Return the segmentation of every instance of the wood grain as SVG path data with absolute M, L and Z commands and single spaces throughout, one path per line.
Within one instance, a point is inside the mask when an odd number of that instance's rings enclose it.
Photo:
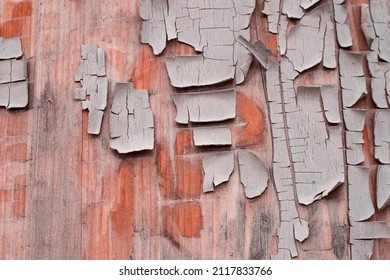
M 263 76 L 258 62 L 253 63 L 243 84 L 237 87 L 237 118 L 221 124 L 232 128 L 233 147 L 196 147 L 193 142 L 192 128 L 197 125 L 182 126 L 175 122 L 176 110 L 170 94 L 200 91 L 205 89 L 177 90 L 171 87 L 165 64 L 166 56 L 192 55 L 196 52 L 189 46 L 171 40 L 161 55 L 155 56 L 151 47 L 140 43 L 141 19 L 138 12 L 139 1 L 135 0 L 61 0 L 21 1 L 3 0 L 0 4 L 0 37 L 21 36 L 24 55 L 28 61 L 29 103 L 27 110 L 0 110 L 0 259 L 269 259 L 277 253 L 280 209 L 276 191 L 271 179 L 264 193 L 259 198 L 247 199 L 240 181 L 237 162 L 229 181 L 210 193 L 202 194 L 202 157 L 217 152 L 231 151 L 237 156 L 237 149 L 249 149 L 258 154 L 269 172 L 272 165 L 272 144 Z M 81 44 L 95 44 L 105 50 L 109 95 L 107 108 L 111 108 L 115 83 L 133 81 L 135 88 L 148 90 L 155 121 L 155 150 L 121 156 L 109 148 L 109 109 L 104 115 L 100 137 L 88 135 L 88 113 L 81 110 L 80 102 L 73 100 L 73 90 L 79 85 L 72 81 L 80 60 Z M 298 259 L 350 259 L 347 187 L 345 183 L 325 198 L 308 206 L 298 205 L 299 216 L 309 222 L 310 236 L 302 243 L 298 243 Z M 374 105 L 369 94 L 357 106 L 368 110 L 367 123 L 363 132 L 364 140 L 365 165 L 370 169 L 370 189 L 375 195 L 377 161 L 373 158 Z M 278 35 L 268 32 L 266 15 L 262 15 L 263 1 L 257 0 L 250 26 L 252 42 L 260 40 L 276 55 Z M 339 86 L 338 71 L 325 69 L 319 65 L 302 73 L 295 83 L 295 87 L 319 85 Z M 369 1 L 346 1 L 353 42 L 352 50 L 365 52 L 367 48 L 360 26 L 360 5 Z M 374 240 L 374 259 L 390 259 L 390 240 Z M 389 208 L 376 212 L 371 221 L 390 221 Z M 235 85 L 230 82 L 206 88 L 212 90 L 228 89 Z M 367 65 L 363 65 L 367 82 L 369 75 Z

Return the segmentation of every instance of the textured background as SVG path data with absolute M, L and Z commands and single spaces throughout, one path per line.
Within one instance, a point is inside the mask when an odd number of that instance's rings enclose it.
M 21 36 L 24 52 L 28 60 L 30 98 L 28 109 L 13 111 L 0 108 L 0 259 L 246 259 L 266 259 L 277 252 L 277 230 L 279 223 L 279 207 L 275 189 L 271 182 L 266 191 L 259 199 L 247 200 L 239 182 L 237 165 L 229 182 L 212 193 L 202 194 L 201 187 L 203 174 L 201 164 L 202 155 L 213 150 L 194 148 L 190 129 L 174 123 L 176 111 L 169 95 L 177 91 L 170 86 L 164 62 L 165 56 L 192 54 L 192 48 L 176 42 L 170 42 L 162 55 L 155 58 L 149 45 L 140 45 L 141 20 L 138 16 L 138 0 L 62 0 L 20 1 L 0 0 L 0 37 Z M 101 135 L 97 137 L 87 135 L 87 113 L 81 111 L 81 104 L 73 99 L 73 89 L 80 86 L 72 81 L 80 60 L 80 48 L 83 43 L 95 43 L 106 52 L 107 76 L 110 80 L 109 109 L 112 105 L 114 82 L 134 81 L 135 87 L 149 90 L 156 129 L 156 146 L 154 151 L 121 156 L 109 148 L 109 115 L 106 109 Z M 347 192 L 345 186 L 341 186 L 327 197 L 309 206 L 299 207 L 301 217 L 309 221 L 310 231 L 309 239 L 298 245 L 299 258 L 350 259 Z M 270 169 L 272 159 L 271 138 L 262 78 L 258 63 L 254 61 L 244 84 L 237 87 L 238 115 L 234 122 L 226 122 L 233 127 L 234 143 L 232 150 L 243 147 L 256 151 Z M 267 32 L 267 21 L 261 12 L 263 3 L 259 0 L 250 25 L 252 41 L 261 40 L 277 55 L 277 37 Z M 352 50 L 365 52 L 368 48 L 360 28 L 360 4 L 369 2 L 364 0 L 352 1 L 347 1 L 353 41 Z M 373 156 L 373 134 L 372 119 L 375 107 L 369 96 L 359 103 L 357 107 L 369 109 L 367 125 L 364 131 L 365 143 L 365 164 L 375 173 L 377 164 Z M 295 84 L 338 84 L 338 72 L 325 70 L 319 65 L 301 75 Z M 375 241 L 373 259 L 390 259 L 390 240 Z M 390 213 L 388 209 L 376 214 L 373 219 L 389 221 Z M 224 84 L 214 88 L 229 88 L 233 84 Z M 372 175 L 371 189 L 375 189 L 375 179 Z M 366 78 L 369 73 L 365 64 Z

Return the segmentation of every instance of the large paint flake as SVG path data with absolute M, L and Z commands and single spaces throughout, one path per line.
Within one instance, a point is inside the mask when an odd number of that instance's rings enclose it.
M 140 2 L 140 15 L 143 20 L 141 35 L 141 41 L 152 46 L 154 54 L 158 55 L 165 49 L 167 40 L 176 39 L 191 46 L 202 55 L 185 57 L 181 56 L 168 58 L 166 62 L 169 76 L 173 86 L 179 88 L 210 85 L 234 79 L 238 85 L 243 82 L 248 71 L 252 59 L 250 53 L 236 40 L 239 35 L 249 39 L 249 32 L 248 28 L 255 5 L 255 0 L 221 0 L 217 1 L 209 0 L 202 1 L 190 0 L 146 0 Z

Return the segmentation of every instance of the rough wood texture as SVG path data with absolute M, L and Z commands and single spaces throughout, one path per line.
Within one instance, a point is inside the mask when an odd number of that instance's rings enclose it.
M 290 159 L 285 111 L 299 86 L 336 86 L 339 90 L 339 69 L 326 69 L 320 64 L 298 74 L 278 53 L 278 36 L 268 32 L 267 19 L 262 13 L 262 0 L 257 0 L 248 31 L 250 42 L 261 41 L 273 54 L 266 56 L 267 73 L 262 73 L 257 61 L 250 66 L 244 59 L 244 67 L 249 69 L 244 83 L 236 87 L 232 81 L 210 87 L 178 90 L 171 86 L 165 63 L 166 58 L 198 55 L 194 48 L 169 38 L 174 33 L 164 33 L 165 50 L 156 57 L 151 47 L 141 43 L 141 20 L 138 0 L 52 1 L 3 0 L 0 4 L 0 37 L 21 37 L 23 52 L 28 64 L 29 106 L 24 110 L 0 110 L 0 258 L 5 259 L 267 259 L 272 258 L 323 259 L 348 259 L 355 258 L 390 259 L 390 239 L 351 240 L 353 247 L 349 245 L 350 230 L 347 185 L 342 185 L 324 198 L 306 206 L 297 203 L 294 173 Z M 155 117 L 155 150 L 121 155 L 109 148 L 110 131 L 109 116 L 105 113 L 99 137 L 88 135 L 88 113 L 80 111 L 72 96 L 77 84 L 72 82 L 80 60 L 80 46 L 84 44 L 96 44 L 105 51 L 108 85 L 108 108 L 112 107 L 115 83 L 133 81 L 135 88 L 148 90 L 150 97 L 150 107 Z M 177 112 L 171 94 L 190 95 L 194 92 L 217 92 L 234 87 L 234 116 L 217 125 L 231 128 L 232 146 L 222 147 L 195 147 L 193 140 L 193 129 L 199 127 L 214 127 L 215 124 L 194 123 L 188 118 L 188 126 L 176 123 Z M 229 180 L 211 193 L 202 194 L 202 160 L 205 156 L 222 153 L 236 154 L 241 149 L 249 149 L 258 155 L 271 175 L 269 185 L 260 197 L 248 200 L 241 185 L 237 160 Z M 360 100 L 352 109 L 366 109 L 366 123 L 363 129 L 363 149 L 365 160 L 361 165 L 369 169 L 369 187 L 375 199 L 378 161 L 374 157 L 374 116 L 377 109 L 369 88 L 367 97 Z M 365 54 L 369 49 L 360 27 L 360 5 L 369 1 L 345 1 L 353 45 L 351 51 Z M 371 222 L 390 221 L 389 206 L 381 210 L 376 209 Z M 298 9 L 302 16 L 331 1 L 322 0 L 307 10 Z M 287 39 L 291 28 L 300 21 L 287 19 Z M 363 62 L 364 77 L 370 82 L 369 70 Z M 339 128 L 338 124 L 324 123 L 325 128 Z

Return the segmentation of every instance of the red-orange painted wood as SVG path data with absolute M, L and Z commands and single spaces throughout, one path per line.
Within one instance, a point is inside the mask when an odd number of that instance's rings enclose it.
M 262 197 L 252 200 L 246 199 L 239 182 L 237 165 L 229 183 L 217 188 L 214 193 L 202 194 L 201 188 L 203 176 L 201 160 L 205 150 L 194 147 L 190 128 L 175 124 L 175 110 L 170 94 L 178 91 L 170 86 L 164 60 L 166 56 L 195 53 L 191 47 L 171 41 L 161 56 L 154 56 L 149 46 L 140 44 L 140 20 L 137 0 L 99 0 L 71 1 L 63 0 L 19 1 L 3 0 L 0 4 L 0 37 L 21 36 L 24 52 L 28 60 L 30 99 L 28 109 L 11 111 L 0 109 L 0 259 L 268 259 L 277 252 L 277 229 L 279 225 L 279 206 L 275 188 L 271 182 Z M 101 136 L 87 135 L 87 113 L 81 111 L 81 105 L 73 99 L 73 89 L 79 85 L 72 81 L 80 59 L 81 45 L 85 43 L 94 43 L 105 50 L 110 88 L 108 108 L 112 105 L 114 83 L 119 82 L 134 81 L 135 87 L 149 90 L 156 129 L 156 145 L 154 151 L 121 156 L 109 148 L 109 124 L 108 109 L 104 117 Z M 311 234 L 308 239 L 298 246 L 299 258 L 350 259 L 347 189 L 342 186 L 328 197 L 309 206 L 299 206 L 301 217 L 309 221 Z M 226 124 L 233 126 L 233 149 L 246 148 L 256 151 L 270 170 L 272 159 L 272 145 L 261 71 L 258 63 L 254 62 L 244 84 L 237 87 L 237 119 Z M 262 1 L 257 0 L 257 7 L 250 24 L 252 40 L 261 40 L 277 55 L 277 37 L 267 32 L 266 18 L 261 14 Z M 338 84 L 338 73 L 317 67 L 299 77 L 296 84 Z M 355 50 L 367 51 L 359 26 L 358 5 L 367 1 L 347 1 Z M 372 166 L 374 175 L 376 162 L 372 161 L 373 137 L 372 117 L 365 131 L 367 165 Z M 390 241 L 375 241 L 374 259 L 390 259 Z M 374 218 L 389 220 L 389 210 L 384 210 Z M 233 85 L 228 83 L 210 88 L 226 88 Z M 368 102 L 361 107 L 372 108 L 373 104 Z

